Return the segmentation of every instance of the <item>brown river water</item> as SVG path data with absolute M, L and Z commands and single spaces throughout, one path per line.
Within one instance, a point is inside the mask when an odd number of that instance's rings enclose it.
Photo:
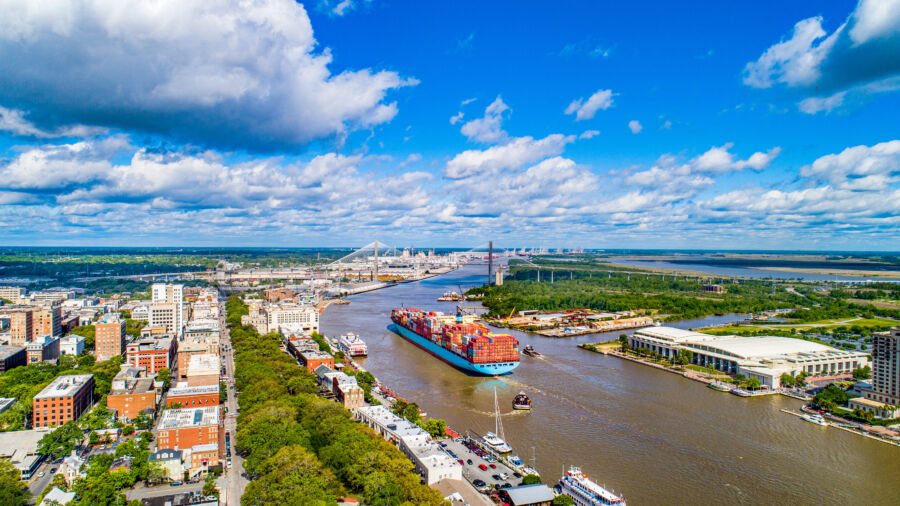
M 511 375 L 495 378 L 468 376 L 387 330 L 390 309 L 403 306 L 454 313 L 456 304 L 436 301 L 445 291 L 467 289 L 485 280 L 485 265 L 470 265 L 450 274 L 349 297 L 351 304 L 330 306 L 321 317 L 322 332 L 332 337 L 348 332 L 358 333 L 368 344 L 369 356 L 358 361 L 388 387 L 461 433 L 493 431 L 493 391 L 498 393 L 506 439 L 526 464 L 533 459 L 546 484 L 556 483 L 565 466 L 576 465 L 597 482 L 623 495 L 631 505 L 644 504 L 900 504 L 900 448 L 832 428 L 814 425 L 778 410 L 799 408 L 802 402 L 781 396 L 746 399 L 719 392 L 673 374 L 576 348 L 579 343 L 617 339 L 619 332 L 557 339 L 503 330 L 545 355 L 540 360 L 522 355 L 522 363 Z M 531 412 L 512 412 L 511 401 L 518 391 L 525 391 L 534 402 Z M 728 316 L 674 324 L 685 329 L 736 319 Z

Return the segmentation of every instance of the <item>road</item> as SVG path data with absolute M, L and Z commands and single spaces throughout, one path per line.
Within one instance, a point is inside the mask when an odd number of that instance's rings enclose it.
M 225 405 L 227 409 L 225 421 L 225 430 L 230 436 L 230 447 L 232 451 L 232 465 L 220 479 L 219 486 L 226 490 L 227 505 L 239 505 L 241 496 L 249 482 L 243 472 L 243 458 L 234 451 L 238 409 L 237 398 L 234 385 L 234 362 L 233 349 L 228 328 L 225 321 L 224 308 L 224 302 L 219 306 L 223 308 L 220 325 L 224 330 L 220 344 L 226 376 L 227 398 Z
M 126 496 L 129 500 L 149 498 L 177 494 L 181 493 L 198 492 L 202 490 L 203 483 L 191 483 L 178 486 L 162 485 L 148 487 L 141 483 L 136 484 L 134 488 L 125 490 Z
M 51 472 L 51 469 L 56 470 L 59 466 L 61 461 L 50 459 L 46 459 L 36 470 L 28 485 L 28 489 L 32 496 L 32 501 L 36 501 L 36 499 L 43 491 L 53 478 L 54 472 Z M 45 473 L 43 477 L 39 476 L 41 472 Z

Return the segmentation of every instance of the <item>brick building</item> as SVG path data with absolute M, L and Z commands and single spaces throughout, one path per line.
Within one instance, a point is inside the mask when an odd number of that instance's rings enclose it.
M 214 445 L 216 452 L 216 462 L 224 453 L 224 418 L 221 414 L 219 405 L 213 407 L 174 409 L 165 410 L 159 419 L 157 445 L 159 450 L 167 449 L 182 450 L 190 449 L 198 445 Z
M 47 335 L 35 339 L 31 342 L 27 343 L 26 347 L 27 353 L 27 363 L 30 364 L 45 361 L 54 361 L 60 356 L 60 338 Z
M 61 325 L 61 308 L 59 304 L 54 304 L 37 308 L 33 311 L 32 318 L 32 339 L 42 336 L 47 335 L 58 337 L 62 336 Z
M 62 425 L 69 421 L 76 420 L 91 406 L 93 397 L 94 383 L 93 375 L 89 374 L 81 375 L 66 375 L 57 377 L 45 388 L 33 398 L 33 424 L 34 428 Z
M 218 355 L 206 353 L 202 354 L 191 355 L 187 369 L 186 380 L 189 386 L 218 385 L 220 376 L 220 360 Z
M 219 405 L 219 385 L 190 386 L 185 382 L 181 382 L 169 390 L 167 396 L 167 407 L 171 407 L 176 404 L 184 408 L 202 407 L 215 406 Z
M 171 337 L 155 339 L 150 338 L 126 344 L 126 363 L 134 367 L 146 369 L 148 375 L 155 375 L 160 369 L 167 368 L 171 370 L 176 356 L 178 341 Z
M 10 345 L 17 346 L 24 346 L 31 340 L 33 332 L 33 310 L 30 308 L 20 308 L 0 309 L 0 315 L 9 319 L 10 331 Z
M 333 356 L 327 353 L 319 351 L 305 351 L 298 353 L 299 360 L 306 366 L 310 373 L 313 373 L 318 366 L 325 365 L 334 370 L 334 364 L 335 364 Z
M 111 319 L 95 324 L 95 353 L 98 361 L 104 361 L 116 356 L 121 356 L 126 349 L 126 333 L 125 322 L 117 319 Z
M 154 380 L 148 377 L 143 369 L 136 368 L 123 363 L 120 371 L 113 379 L 110 392 L 107 397 L 107 405 L 109 409 L 115 410 L 118 421 L 125 421 L 134 420 L 143 411 L 155 412 L 158 401 L 159 395 L 154 386 Z

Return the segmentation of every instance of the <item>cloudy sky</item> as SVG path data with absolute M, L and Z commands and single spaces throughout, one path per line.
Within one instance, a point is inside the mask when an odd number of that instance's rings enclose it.
M 477 246 L 491 239 L 503 246 L 853 250 L 897 250 L 900 243 L 900 0 L 700 2 L 690 9 L 677 2 L 402 2 L 379 0 L 256 0 L 159 0 L 135 4 L 117 0 L 0 1 L 0 245 L 96 245 L 351 246 L 378 240 L 400 246 Z

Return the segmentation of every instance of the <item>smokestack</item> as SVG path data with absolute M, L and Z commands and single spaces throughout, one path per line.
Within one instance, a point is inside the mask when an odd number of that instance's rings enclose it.
M 489 266 L 488 273 L 488 285 L 490 286 L 493 282 L 493 250 L 492 241 L 489 241 L 489 261 L 488 268 Z

